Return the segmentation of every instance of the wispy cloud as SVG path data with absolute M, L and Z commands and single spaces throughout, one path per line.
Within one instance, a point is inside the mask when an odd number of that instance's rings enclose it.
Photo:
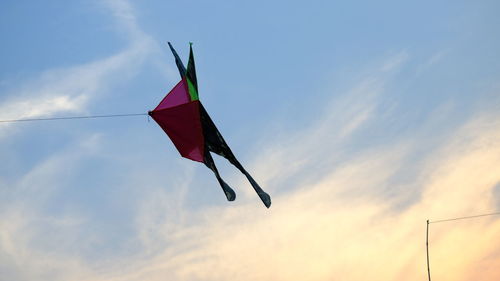
M 93 268 L 81 257 L 69 256 L 66 254 L 81 252 L 86 245 L 101 242 L 99 238 L 77 230 L 85 229 L 88 218 L 77 210 L 72 210 L 58 217 L 47 213 L 47 202 L 52 202 L 51 197 L 59 193 L 68 181 L 75 176 L 76 166 L 99 145 L 98 136 L 80 136 L 81 140 L 75 141 L 73 149 L 62 147 L 53 150 L 48 157 L 40 160 L 31 167 L 26 167 L 27 171 L 14 180 L 5 181 L 0 178 L 0 279 L 13 280 L 35 280 L 84 279 L 88 276 L 93 276 Z M 125 1 L 107 1 L 106 6 L 112 13 L 117 24 L 124 33 L 128 42 L 124 49 L 107 57 L 78 65 L 61 68 L 48 69 L 33 77 L 28 77 L 20 86 L 1 93 L 0 118 L 5 119 L 48 117 L 66 113 L 74 113 L 85 114 L 89 105 L 97 100 L 108 90 L 124 79 L 133 77 L 152 54 L 157 51 L 157 47 L 152 39 L 140 29 L 136 22 L 132 7 Z M 5 123 L 0 126 L 0 140 L 6 143 L 16 128 Z M 87 243 L 79 244 L 83 236 Z
M 81 263 L 78 257 L 68 259 L 60 258 L 59 253 L 65 250 L 78 248 L 80 235 L 78 230 L 87 219 L 84 215 L 74 212 L 63 214 L 57 217 L 46 213 L 46 203 L 51 201 L 50 197 L 57 193 L 68 181 L 74 175 L 72 171 L 76 171 L 82 158 L 89 154 L 94 153 L 99 141 L 99 136 L 93 136 L 87 139 L 82 140 L 71 149 L 62 149 L 35 166 L 16 182 L 9 186 L 0 186 L 0 192 L 4 195 L 0 200 L 1 205 L 0 224 L 0 267 L 3 276 L 12 280 L 53 279 L 66 278 L 77 273 L 82 277 L 88 265 Z
M 367 136 L 360 132 L 391 114 L 380 110 L 381 101 L 393 81 L 390 74 L 395 73 L 411 58 L 407 52 L 400 52 L 374 67 L 345 93 L 324 104 L 324 111 L 317 113 L 317 122 L 298 132 L 285 132 L 255 158 L 251 170 L 273 196 L 273 207 L 268 210 L 262 207 L 249 187 L 236 204 L 187 210 L 183 201 L 190 179 L 189 175 L 175 175 L 183 179 L 170 192 L 154 184 L 146 172 L 120 171 L 124 181 L 134 182 L 138 173 L 143 185 L 131 224 L 133 228 L 121 254 L 98 260 L 84 255 L 85 247 L 101 255 L 99 244 L 103 236 L 114 238 L 119 234 L 98 230 L 88 231 L 90 217 L 75 209 L 56 217 L 47 213 L 43 206 L 65 181 L 60 170 L 73 171 L 67 163 L 80 163 L 82 157 L 100 145 L 98 136 L 93 136 L 75 144 L 78 149 L 54 151 L 52 156 L 42 161 L 15 183 L 15 192 L 7 192 L 5 185 L 0 191 L 8 196 L 0 207 L 0 274 L 10 280 L 223 280 L 367 280 L 419 280 L 425 280 L 425 220 L 480 213 L 496 208 L 495 191 L 500 181 L 500 131 L 498 111 L 486 112 L 479 111 L 457 129 L 446 132 L 444 140 L 428 151 L 418 149 L 427 145 L 433 133 L 431 121 L 419 125 L 416 129 L 427 133 L 388 137 L 386 143 L 352 149 L 352 144 Z M 98 93 L 125 75 L 132 75 L 155 46 L 138 26 L 133 7 L 127 1 L 106 1 L 116 20 L 132 43 L 126 49 L 105 59 L 64 69 L 50 70 L 30 82 L 0 105 L 0 111 L 7 118 L 48 116 L 62 112 L 83 112 Z M 482 219 L 450 224 L 434 224 L 431 229 L 431 261 L 434 278 L 449 280 L 498 280 L 500 220 Z M 422 159 L 410 173 L 418 192 L 415 199 L 401 210 L 394 207 L 398 201 L 380 192 L 385 189 L 405 190 L 406 184 L 392 185 L 391 180 L 407 167 L 408 158 L 422 152 Z M 73 178 L 69 171 L 64 176 Z
M 189 179 L 176 190 L 168 192 L 158 186 L 144 189 L 134 223 L 137 235 L 133 240 L 140 250 L 130 255 L 115 257 L 97 265 L 68 246 L 77 240 L 63 241 L 60 251 L 49 253 L 37 250 L 33 243 L 41 231 L 67 231 L 64 239 L 78 238 L 80 244 L 91 244 L 93 239 L 80 236 L 86 217 L 73 214 L 55 220 L 37 213 L 37 207 L 28 206 L 3 213 L 0 240 L 1 258 L 5 273 L 17 280 L 47 279 L 56 280 L 163 280 L 166 276 L 173 280 L 328 280 L 335 278 L 352 280 L 401 280 L 422 280 L 426 278 L 425 255 L 425 220 L 481 213 L 496 208 L 494 190 L 500 180 L 500 128 L 498 112 L 478 112 L 455 130 L 448 132 L 444 141 L 424 155 L 413 175 L 419 182 L 419 197 L 403 210 L 393 208 L 394 199 L 376 195 L 382 185 L 390 185 L 392 177 L 399 173 L 412 153 L 428 141 L 429 135 L 418 134 L 396 138 L 383 145 L 360 149 L 355 153 L 339 154 L 339 160 L 328 159 L 360 137 L 358 131 L 379 120 L 377 105 L 391 80 L 375 70 L 339 98 L 332 101 L 318 117 L 319 122 L 302 134 L 290 133 L 282 137 L 290 140 L 283 145 L 274 146 L 254 162 L 255 172 L 267 186 L 277 185 L 272 192 L 274 205 L 270 210 L 263 208 L 251 193 L 233 206 L 208 207 L 195 211 L 185 209 L 182 201 Z M 474 277 L 483 280 L 495 280 L 500 277 L 497 269 L 500 262 L 498 238 L 500 231 L 500 221 L 489 218 L 452 223 L 432 224 L 430 239 L 432 271 L 435 279 L 468 280 Z M 304 176 L 319 166 L 322 174 L 314 180 L 294 181 L 296 173 Z M 49 162 L 43 167 L 58 166 L 58 161 Z M 62 153 L 60 157 L 66 161 L 71 154 Z M 27 178 L 39 179 L 33 171 Z M 293 190 L 286 187 L 295 181 Z M 50 177 L 50 172 L 44 171 L 43 175 Z M 394 63 L 391 71 L 398 71 Z M 325 141 L 329 150 L 325 153 Z
M 416 74 L 418 75 L 422 73 L 431 67 L 438 63 L 446 56 L 449 51 L 447 48 L 446 50 L 442 50 L 435 52 L 432 56 L 418 66 L 416 70 Z
M 132 8 L 127 1 L 111 0 L 106 2 L 107 6 L 112 13 L 117 24 L 126 35 L 129 44 L 124 50 L 105 58 L 90 62 L 65 68 L 48 69 L 36 77 L 24 82 L 22 87 L 2 94 L 5 98 L 0 105 L 0 118 L 5 119 L 32 118 L 41 116 L 49 117 L 59 113 L 83 113 L 89 103 L 98 98 L 97 94 L 102 92 L 125 78 L 129 78 L 136 74 L 138 69 L 151 54 L 158 50 L 153 40 L 138 27 Z M 3 123 L 3 129 L 8 125 Z
M 409 55 L 406 51 L 402 51 L 397 54 L 393 56 L 388 60 L 383 63 L 381 68 L 380 69 L 385 72 L 394 70 L 409 59 Z
M 397 173 L 413 146 L 415 140 L 405 139 L 351 156 L 315 182 L 299 186 L 293 191 L 274 196 L 274 205 L 269 212 L 254 202 L 228 208 L 203 209 L 203 213 L 189 213 L 190 219 L 165 232 L 170 245 L 145 265 L 119 276 L 115 280 L 159 280 L 167 275 L 176 280 L 232 280 L 237 277 L 244 280 L 328 280 L 337 277 L 348 280 L 366 280 L 367 275 L 372 280 L 422 280 L 426 278 L 425 252 L 425 220 L 479 213 L 495 209 L 493 190 L 500 179 L 500 135 L 498 126 L 485 126 L 498 118 L 498 113 L 484 112 L 478 114 L 447 136 L 446 142 L 427 154 L 419 169 L 422 197 L 405 210 L 394 211 L 391 207 L 393 201 L 376 196 L 370 191 L 387 183 L 391 176 Z M 432 224 L 431 229 L 431 256 L 433 275 L 436 279 L 466 280 L 478 275 L 483 280 L 496 280 L 500 273 L 496 269 L 500 263 L 498 236 L 500 232 L 500 221 L 486 218 L 450 224 Z M 284 146 L 276 158 L 298 148 Z M 279 175 L 287 178 L 297 170 L 290 170 Z M 163 232 L 165 225 L 159 224 L 158 231 Z M 426 142 L 425 138 L 416 142 Z M 341 149 L 342 145 L 332 148 Z

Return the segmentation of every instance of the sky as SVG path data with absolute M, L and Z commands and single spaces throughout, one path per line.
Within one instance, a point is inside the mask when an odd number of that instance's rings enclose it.
M 498 1 L 202 1 L 171 3 L 164 1 L 91 0 L 51 1 L 1 1 L 0 11 L 0 120 L 148 112 L 180 79 L 166 42 L 170 40 L 186 63 L 190 41 L 194 43 L 200 98 L 239 160 L 273 199 L 272 208 L 266 209 L 242 174 L 220 157 L 214 157 L 222 176 L 237 193 L 236 201 L 228 203 L 211 171 L 201 164 L 182 158 L 157 124 L 145 116 L 98 119 L 0 123 L 0 276 L 0 280 L 83 280 L 103 281 L 122 280 L 319 280 L 426 280 L 426 220 L 438 220 L 500 211 L 500 22 Z M 500 280 L 500 215 L 430 224 L 429 243 L 432 280 Z

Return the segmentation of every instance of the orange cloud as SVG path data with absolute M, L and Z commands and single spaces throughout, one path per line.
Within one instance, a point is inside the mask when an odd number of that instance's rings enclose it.
M 115 280 L 161 280 L 168 276 L 172 280 L 420 280 L 426 280 L 425 233 L 426 219 L 437 219 L 488 212 L 496 208 L 492 190 L 500 180 L 500 126 L 495 124 L 496 116 L 481 116 L 469 122 L 449 136 L 445 144 L 428 155 L 421 167 L 420 181 L 422 192 L 420 199 L 404 210 L 394 210 L 391 199 L 375 196 L 369 191 L 384 183 L 397 172 L 405 156 L 419 142 L 410 142 L 360 154 L 333 170 L 317 183 L 299 186 L 295 191 L 274 197 L 274 205 L 269 211 L 254 202 L 241 206 L 205 209 L 200 213 L 189 213 L 185 223 L 164 232 L 168 239 L 169 246 L 145 265 L 135 269 L 132 275 L 119 275 Z M 434 280 L 497 280 L 500 276 L 500 219 L 493 217 L 431 224 L 430 235 L 431 269 Z M 356 190 L 355 196 L 349 193 Z
M 481 113 L 456 130 L 452 130 L 442 142 L 425 153 L 412 173 L 414 182 L 397 186 L 391 185 L 391 179 L 399 174 L 422 144 L 434 136 L 430 133 L 393 140 L 382 146 L 376 146 L 344 155 L 340 162 L 329 161 L 351 141 L 349 137 L 374 118 L 376 94 L 384 90 L 384 78 L 371 77 L 349 92 L 347 97 L 330 105 L 335 111 L 335 116 L 328 114 L 305 134 L 287 136 L 281 144 L 270 148 L 255 162 L 255 173 L 267 189 L 273 192 L 273 206 L 269 210 L 262 207 L 250 188 L 235 204 L 189 210 L 183 206 L 182 201 L 186 186 L 179 187 L 179 194 L 169 193 L 162 187 L 146 189 L 136 217 L 137 236 L 133 242 L 140 245 L 140 250 L 129 256 L 121 256 L 98 265 L 73 252 L 42 252 L 32 245 L 35 238 L 29 231 L 31 225 L 46 219 L 28 206 L 3 213 L 0 222 L 0 265 L 11 270 L 11 280 L 36 280 L 42 278 L 53 280 L 134 281 L 145 280 L 288 280 L 350 280 L 399 281 L 426 280 L 425 231 L 426 221 L 489 212 L 496 209 L 493 189 L 500 181 L 500 126 L 498 113 Z M 500 280 L 500 217 L 487 217 L 468 220 L 431 224 L 430 235 L 431 270 L 434 280 Z M 58 158 L 56 162 L 35 172 L 32 180 L 38 180 L 37 173 L 46 175 L 68 162 Z M 410 203 L 397 207 L 398 195 L 411 193 L 414 197 Z M 80 218 L 69 218 L 65 221 L 45 222 L 56 226 L 61 224 L 78 226 Z M 321 165 L 321 176 L 312 176 L 307 172 Z M 390 64 L 393 70 L 402 61 L 400 57 Z M 382 186 L 392 189 L 394 196 L 386 195 Z M 328 142 L 330 151 L 325 152 L 323 142 Z M 357 98 L 371 96 L 368 101 Z M 285 189 L 267 188 L 274 185 Z M 76 239 L 77 235 L 67 235 Z

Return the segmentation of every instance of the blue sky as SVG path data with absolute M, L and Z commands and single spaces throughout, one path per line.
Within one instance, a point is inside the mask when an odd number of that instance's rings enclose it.
M 241 174 L 221 158 L 215 158 L 223 176 L 238 194 L 236 202 L 227 202 L 211 172 L 202 165 L 182 158 L 159 127 L 145 117 L 0 124 L 0 152 L 4 165 L 0 165 L 0 275 L 9 280 L 165 280 L 333 280 L 366 280 L 421 280 L 426 277 L 424 240 L 425 220 L 486 213 L 500 209 L 500 68 L 497 1 L 422 1 L 408 4 L 397 1 L 314 1 L 306 2 L 274 1 L 198 1 L 182 2 L 109 0 L 105 1 L 5 1 L 0 4 L 0 120 L 97 114 L 144 113 L 152 109 L 179 80 L 175 64 L 165 42 L 171 41 L 185 60 L 190 40 L 194 43 L 201 100 L 239 159 L 273 199 L 273 206 L 267 211 Z M 433 276 L 455 280 L 494 280 L 500 278 L 500 221 L 494 217 L 449 224 L 431 225 L 431 240 Z

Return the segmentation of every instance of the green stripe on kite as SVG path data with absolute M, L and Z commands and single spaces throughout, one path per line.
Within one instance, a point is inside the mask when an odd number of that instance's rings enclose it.
M 192 101 L 199 100 L 199 97 L 195 87 L 192 82 L 191 82 L 189 78 L 187 78 L 188 86 L 188 90 L 191 100 Z

